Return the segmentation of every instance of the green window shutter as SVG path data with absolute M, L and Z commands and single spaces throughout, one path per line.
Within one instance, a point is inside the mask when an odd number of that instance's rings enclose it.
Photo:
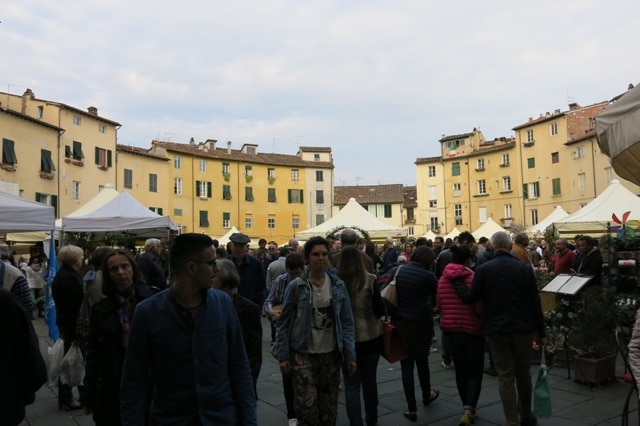
M 51 204 L 54 208 L 55 217 L 57 218 L 58 216 L 58 199 L 57 195 L 52 195 L 50 196 Z
M 316 193 L 316 203 L 321 204 L 325 203 L 324 202 L 324 191 L 322 190 L 317 190 Z
M 276 202 L 276 192 L 275 188 L 268 188 L 268 202 Z
M 452 165 L 452 176 L 459 176 L 460 174 L 460 163 L 458 162 L 453 162 Z
M 97 146 L 95 149 L 95 163 L 96 165 L 100 165 L 100 150 Z M 78 159 L 76 157 L 75 141 L 74 144 L 74 159 Z
M 212 197 L 212 184 L 211 182 L 207 182 L 207 197 L 210 198 Z
M 300 204 L 304 204 L 304 199 L 303 201 L 304 194 L 303 190 L 299 190 L 299 194 Z
M 71 148 L 69 145 L 65 145 L 65 158 L 71 158 L 73 156 Z
M 73 158 L 76 160 L 81 160 L 85 157 L 82 150 L 82 146 L 81 142 L 75 141 L 73 141 Z M 98 158 L 96 153 L 96 159 Z
M 107 150 L 107 167 L 112 167 L 112 152 L 111 150 Z
M 199 213 L 199 223 L 200 227 L 207 227 L 209 226 L 208 217 L 208 212 L 205 210 L 201 210 Z
M 163 209 L 161 208 L 157 208 L 156 211 L 157 214 L 162 216 L 163 214 Z
M 196 191 L 196 197 L 200 197 L 201 196 L 200 185 L 200 181 L 196 181 L 195 183 Z
M 385 204 L 384 207 L 384 216 L 385 218 L 389 218 L 392 217 L 392 209 L 390 204 Z
M 532 157 L 527 159 L 528 168 L 535 168 L 535 157 Z
M 292 190 L 290 189 L 288 189 L 288 203 L 291 204 L 292 202 Z
M 3 140 L 2 159 L 2 163 L 6 164 L 10 164 L 12 165 L 17 163 L 17 160 L 14 149 L 14 140 L 4 139 Z
M 524 183 L 526 184 L 523 184 L 523 197 L 524 199 L 528 199 L 528 184 Z

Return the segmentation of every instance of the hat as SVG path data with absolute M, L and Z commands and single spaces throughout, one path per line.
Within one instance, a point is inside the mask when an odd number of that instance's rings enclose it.
M 251 239 L 246 235 L 242 233 L 234 233 L 229 238 L 232 243 L 237 244 L 245 245 L 250 243 Z

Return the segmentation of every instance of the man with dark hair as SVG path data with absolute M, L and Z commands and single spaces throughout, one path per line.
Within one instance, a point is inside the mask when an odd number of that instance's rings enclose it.
M 506 232 L 497 232 L 491 238 L 491 246 L 494 251 L 493 259 L 479 266 L 468 289 L 463 281 L 455 281 L 456 293 L 466 303 L 471 303 L 479 299 L 484 303 L 485 311 L 484 332 L 489 345 L 499 380 L 499 393 L 507 423 L 511 425 L 531 426 L 536 424 L 537 420 L 531 410 L 532 390 L 532 382 L 530 368 L 532 359 L 531 342 L 536 332 L 543 346 L 545 336 L 544 321 L 533 268 L 515 258 L 510 252 L 512 241 Z
M 512 246 L 511 251 L 516 257 L 519 260 L 523 263 L 530 265 L 533 269 L 534 264 L 533 264 L 530 252 L 528 248 L 529 243 L 529 239 L 528 235 L 524 231 L 519 233 L 515 234 Z
M 239 321 L 231 299 L 226 293 L 210 288 L 216 270 L 216 254 L 209 236 L 187 232 L 175 238 L 170 248 L 169 260 L 174 279 L 171 289 L 157 294 L 138 304 L 130 332 L 123 371 L 120 396 L 122 425 L 144 425 L 148 402 L 151 398 L 149 424 L 232 424 L 257 425 L 256 398 Z M 150 395 L 150 377 L 153 377 L 154 393 Z
M 233 261 L 237 269 L 241 279 L 241 283 L 238 289 L 238 293 L 242 296 L 250 300 L 259 306 L 263 305 L 265 294 L 265 276 L 261 261 L 254 257 L 247 254 L 248 245 L 251 240 L 247 235 L 240 233 L 235 233 L 230 236 L 231 248 L 232 253 L 225 258 Z
M 353 229 L 349 228 L 344 228 L 340 234 L 341 249 L 343 249 L 348 246 L 355 246 L 358 240 L 358 235 Z M 367 272 L 373 273 L 374 270 L 372 261 L 363 251 L 359 250 L 360 254 L 363 259 L 364 264 L 367 265 Z M 331 263 L 338 271 L 339 269 L 341 254 L 340 250 L 331 256 Z
M 589 275 L 594 277 L 588 282 L 589 286 L 601 284 L 601 280 L 603 261 L 602 255 L 594 239 L 589 236 L 579 236 L 576 241 L 578 251 L 576 260 L 573 269 L 578 274 Z

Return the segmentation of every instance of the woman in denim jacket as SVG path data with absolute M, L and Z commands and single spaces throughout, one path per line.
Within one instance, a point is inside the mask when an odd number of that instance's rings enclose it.
M 277 356 L 283 374 L 291 374 L 294 391 L 294 402 L 298 425 L 323 425 L 335 424 L 336 418 L 341 365 L 344 360 L 348 373 L 353 374 L 356 370 L 355 337 L 354 323 L 347 289 L 342 280 L 325 272 L 329 267 L 329 242 L 320 236 L 309 239 L 304 247 L 305 258 L 308 263 L 308 271 L 301 277 L 291 282 L 285 290 L 283 308 L 277 326 Z

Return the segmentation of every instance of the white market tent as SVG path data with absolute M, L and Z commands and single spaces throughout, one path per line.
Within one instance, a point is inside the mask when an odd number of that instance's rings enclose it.
M 479 227 L 479 228 L 472 232 L 472 234 L 476 240 L 483 236 L 490 239 L 492 235 L 497 232 L 505 232 L 507 231 L 503 228 L 491 218 L 488 218 L 486 222 Z
M 444 238 L 445 240 L 450 238 L 452 240 L 460 234 L 462 232 L 456 227 L 454 227 Z
M 0 232 L 44 231 L 54 229 L 55 223 L 55 212 L 54 207 L 45 205 L 34 201 L 27 200 L 21 197 L 4 192 L 0 192 Z
M 218 238 L 215 238 L 218 240 L 220 247 L 225 247 L 226 245 L 230 240 L 230 236 L 235 233 L 238 233 L 239 231 L 234 225 L 231 229 L 222 236 Z M 211 237 L 214 238 L 216 237 Z
M 422 236 L 428 240 L 432 240 L 432 241 L 438 236 L 431 230 L 428 231 Z
M 340 226 L 361 228 L 369 234 L 370 239 L 383 239 L 390 236 L 395 237 L 407 237 L 407 230 L 387 223 L 372 215 L 353 198 L 350 198 L 347 204 L 337 213 L 327 221 L 315 227 L 295 233 L 295 238 L 299 240 L 307 240 L 311 237 L 316 235 L 325 236 L 328 231 Z
M 161 216 L 151 211 L 126 192 L 119 193 L 112 187 L 105 187 L 102 191 L 84 205 L 61 220 L 63 232 L 88 232 L 95 233 L 118 232 L 129 232 L 140 238 L 167 236 L 170 229 L 178 229 L 168 216 Z
M 570 215 L 560 206 L 556 206 L 550 214 L 537 224 L 530 227 L 526 229 L 526 232 L 534 234 L 537 233 L 543 233 L 547 227 L 551 226 L 555 222 L 560 221 Z
M 622 218 L 623 214 L 628 211 L 630 212 L 629 219 L 634 220 L 640 219 L 640 198 L 623 186 L 618 180 L 614 179 L 605 190 L 583 208 L 561 220 L 555 222 L 554 227 L 559 234 L 573 236 L 580 234 L 584 235 L 599 236 L 603 234 L 609 233 L 608 226 L 612 226 L 619 225 L 611 217 L 615 214 L 618 218 Z

